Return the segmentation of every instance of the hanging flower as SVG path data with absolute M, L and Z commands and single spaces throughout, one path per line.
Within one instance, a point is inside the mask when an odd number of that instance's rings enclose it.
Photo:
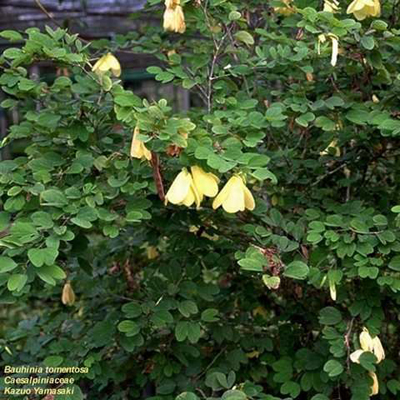
M 196 203 L 196 207 L 199 208 L 202 198 L 198 192 L 195 186 L 191 174 L 184 167 L 181 172 L 177 176 L 173 182 L 167 193 L 165 197 L 165 205 L 169 202 L 176 205 L 185 205 L 189 207 L 194 203 Z
M 121 68 L 120 64 L 118 60 L 113 54 L 109 53 L 100 58 L 95 64 L 92 68 L 92 71 L 98 74 L 101 74 L 110 70 L 114 76 L 119 77 L 121 74 Z
M 66 305 L 70 306 L 74 304 L 76 299 L 76 297 L 71 285 L 70 282 L 66 282 L 63 288 L 61 300 L 64 305 Z
M 323 11 L 327 12 L 336 13 L 340 10 L 339 3 L 337 0 L 325 0 L 324 2 Z
M 329 144 L 324 150 L 320 152 L 321 157 L 322 156 L 326 155 L 330 155 L 330 149 L 333 149 L 336 157 L 340 157 L 341 153 L 340 147 L 339 147 L 337 143 L 337 139 L 333 139 Z
M 360 343 L 361 349 L 354 351 L 350 356 L 351 361 L 355 363 L 359 363 L 359 359 L 361 355 L 365 352 L 372 352 L 377 359 L 377 363 L 380 363 L 385 357 L 385 352 L 383 348 L 382 344 L 378 336 L 374 338 L 371 337 L 367 328 L 364 327 L 362 332 L 359 337 L 359 341 Z
M 379 17 L 381 13 L 381 6 L 379 0 L 355 0 L 347 7 L 347 14 L 354 14 L 355 18 L 360 21 L 368 17 Z
M 147 258 L 150 260 L 151 260 L 155 259 L 159 257 L 159 253 L 156 247 L 154 246 L 147 246 L 146 249 Z
M 373 383 L 370 388 L 371 390 L 370 396 L 371 394 L 371 396 L 375 395 L 379 393 L 379 384 L 377 376 L 374 372 L 369 372 L 369 376 L 372 378 L 373 382 Z
M 292 4 L 292 0 L 282 0 L 280 1 L 286 5 L 283 7 L 274 7 L 274 12 L 285 16 L 288 16 L 296 12 L 296 10 L 294 6 Z
M 203 169 L 198 166 L 192 166 L 191 171 L 194 184 L 200 196 L 215 197 L 218 192 L 218 185 L 219 181 L 218 177 L 211 173 L 206 173 Z
M 180 0 L 165 0 L 165 4 L 166 8 L 163 17 L 163 26 L 165 31 L 170 31 L 178 33 L 184 33 L 186 29 L 185 19 L 184 15 L 183 10 L 180 4 Z
M 229 180 L 223 188 L 215 199 L 212 206 L 214 210 L 222 205 L 224 210 L 229 213 L 235 213 L 239 211 L 244 211 L 245 209 L 252 210 L 255 208 L 255 204 L 253 196 L 249 189 L 245 185 L 243 179 L 237 175 L 233 175 Z
M 339 51 L 339 40 L 337 35 L 330 33 L 327 34 L 320 34 L 318 37 L 318 54 L 322 53 L 321 52 L 320 46 L 321 44 L 326 42 L 328 36 L 332 43 L 332 48 L 331 65 L 335 67 L 337 63 L 337 59 Z
M 142 140 L 136 139 L 139 134 L 139 128 L 135 127 L 132 139 L 130 154 L 133 158 L 143 159 L 144 158 L 150 161 L 152 158 L 152 154 L 146 147 Z

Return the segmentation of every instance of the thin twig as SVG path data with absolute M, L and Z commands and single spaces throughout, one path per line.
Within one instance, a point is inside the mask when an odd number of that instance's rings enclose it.
M 60 28 L 63 28 L 53 17 L 50 12 L 49 13 L 45 7 L 44 7 L 40 1 L 41 0 L 35 0 L 35 2 L 42 12 L 56 25 Z
M 309 186 L 313 187 L 319 184 L 322 180 L 331 175 L 335 173 L 342 168 L 343 168 L 347 165 L 346 164 L 345 162 L 344 164 L 342 164 L 336 168 L 334 170 L 330 171 L 319 178 L 313 183 Z

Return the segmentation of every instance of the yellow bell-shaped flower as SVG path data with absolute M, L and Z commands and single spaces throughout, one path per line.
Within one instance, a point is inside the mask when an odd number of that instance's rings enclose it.
M 194 203 L 196 203 L 196 207 L 199 208 L 202 198 L 199 194 L 195 186 L 191 174 L 184 167 L 181 172 L 177 176 L 173 182 L 167 193 L 165 197 L 165 205 L 169 202 L 176 205 L 184 205 L 190 207 Z
M 192 166 L 191 171 L 194 184 L 200 196 L 201 197 L 205 196 L 210 197 L 215 197 L 218 192 L 218 185 L 219 181 L 218 177 L 211 173 L 206 173 L 203 169 L 198 166 Z
M 64 305 L 66 305 L 70 306 L 74 304 L 76 299 L 76 297 L 71 285 L 70 282 L 66 282 L 63 288 L 61 300 Z
M 184 33 L 186 29 L 185 19 L 184 15 L 183 10 L 180 4 L 180 0 L 166 0 L 165 3 L 166 8 L 163 17 L 163 26 L 165 31 L 170 31 L 178 33 Z
M 113 54 L 109 53 L 100 58 L 94 65 L 92 68 L 92 71 L 98 74 L 101 74 L 107 71 L 111 70 L 112 74 L 118 78 L 121 74 L 121 68 L 120 64 L 118 60 Z
M 360 364 L 359 359 L 361 355 L 365 352 L 372 352 L 375 356 L 377 360 L 376 362 L 379 363 L 385 358 L 385 352 L 383 348 L 382 344 L 378 336 L 374 338 L 371 337 L 367 328 L 364 327 L 362 332 L 359 337 L 361 349 L 354 351 L 350 356 L 351 361 Z
M 318 37 L 318 46 L 317 51 L 319 55 L 321 51 L 320 48 L 321 44 L 326 42 L 327 37 L 331 40 L 332 46 L 331 64 L 332 66 L 336 66 L 339 52 L 339 40 L 337 35 L 330 33 L 326 34 L 320 34 Z
M 245 209 L 252 210 L 255 208 L 255 202 L 252 194 L 248 188 L 245 185 L 243 180 L 240 176 L 234 175 L 229 180 L 214 200 L 212 205 L 213 209 L 216 209 L 222 205 L 224 210 L 229 213 L 235 213 L 239 211 L 244 211 Z
M 355 18 L 360 21 L 368 17 L 379 17 L 381 13 L 381 5 L 379 0 L 355 0 L 347 7 L 347 14 L 354 14 Z
M 138 127 L 135 127 L 132 139 L 130 154 L 133 158 L 143 159 L 144 158 L 150 161 L 152 157 L 151 151 L 148 150 L 142 140 L 137 139 L 138 134 L 139 136 L 139 131 Z

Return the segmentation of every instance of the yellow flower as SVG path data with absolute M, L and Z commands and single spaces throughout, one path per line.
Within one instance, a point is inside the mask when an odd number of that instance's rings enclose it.
M 286 5 L 285 7 L 274 7 L 274 12 L 286 16 L 288 16 L 296 12 L 296 10 L 292 5 L 292 0 L 282 0 L 280 1 Z
M 121 68 L 120 64 L 118 60 L 115 56 L 110 53 L 108 53 L 100 58 L 95 64 L 92 68 L 92 71 L 98 74 L 101 74 L 107 71 L 111 70 L 112 74 L 117 77 L 119 77 L 121 73 Z
M 218 192 L 218 185 L 219 181 L 218 177 L 211 173 L 207 173 L 198 166 L 192 166 L 191 171 L 193 179 L 194 184 L 200 196 L 201 197 L 205 196 L 210 197 L 215 197 Z
M 229 213 L 235 213 L 239 211 L 244 211 L 245 209 L 252 210 L 255 208 L 255 204 L 254 199 L 251 192 L 245 185 L 243 179 L 239 176 L 235 175 L 229 179 L 229 180 L 214 200 L 212 207 L 216 209 L 222 205 L 224 210 Z
M 159 255 L 157 248 L 154 246 L 148 246 L 146 249 L 147 257 L 149 260 L 156 259 Z
M 320 152 L 321 157 L 322 156 L 331 154 L 329 149 L 334 149 L 335 151 L 335 155 L 336 157 L 340 157 L 341 153 L 341 151 L 337 144 L 337 139 L 334 139 L 324 150 Z
M 380 363 L 385 357 L 385 353 L 381 342 L 378 336 L 374 338 L 371 337 L 367 328 L 364 327 L 362 332 L 359 337 L 361 349 L 354 351 L 350 356 L 351 361 L 355 363 L 360 363 L 359 360 L 360 356 L 365 352 L 372 352 L 377 359 L 377 363 Z
M 165 3 L 166 8 L 163 17 L 163 26 L 165 31 L 170 31 L 178 33 L 184 33 L 186 29 L 185 19 L 184 14 L 182 8 L 180 4 L 180 0 L 166 0 Z
M 374 372 L 369 372 L 369 376 L 372 378 L 373 382 L 373 383 L 370 388 L 371 390 L 371 396 L 375 395 L 379 393 L 379 384 L 377 376 Z
M 63 288 L 61 300 L 64 305 L 68 305 L 70 306 L 74 304 L 76 299 L 75 294 L 70 283 L 71 282 L 66 282 Z
M 142 140 L 137 139 L 138 134 L 139 136 L 139 131 L 138 127 L 135 127 L 132 139 L 131 148 L 130 153 L 131 157 L 140 159 L 144 158 L 150 161 L 152 158 L 152 154 L 146 147 Z
M 355 0 L 347 7 L 347 14 L 353 13 L 356 19 L 360 21 L 368 17 L 379 17 L 381 13 L 381 6 L 379 0 Z
M 360 345 L 362 349 L 363 350 L 372 352 L 373 350 L 373 340 L 369 333 L 368 329 L 364 327 L 362 332 L 359 337 Z
M 339 3 L 337 0 L 325 0 L 324 3 L 323 11 L 334 13 L 338 12 L 340 10 Z
M 185 205 L 189 207 L 194 203 L 196 203 L 196 207 L 199 208 L 202 198 L 199 194 L 195 186 L 191 174 L 184 167 L 181 172 L 177 176 L 173 182 L 167 193 L 165 197 L 165 205 L 169 202 L 173 204 L 180 205 Z
M 318 54 L 322 53 L 321 52 L 320 47 L 321 43 L 325 43 L 327 37 L 331 40 L 332 44 L 332 48 L 331 63 L 332 66 L 336 66 L 337 62 L 337 59 L 339 51 L 339 45 L 338 36 L 334 34 L 330 33 L 326 34 L 322 34 L 318 36 Z
M 373 337 L 373 352 L 377 359 L 377 363 L 380 363 L 384 358 L 385 360 L 385 352 L 383 348 L 382 344 L 378 336 L 377 335 L 374 339 Z

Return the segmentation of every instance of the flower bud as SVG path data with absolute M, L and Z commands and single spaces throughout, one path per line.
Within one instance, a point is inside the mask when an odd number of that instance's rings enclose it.
M 61 299 L 63 304 L 66 305 L 71 306 L 75 303 L 76 297 L 71 285 L 70 282 L 66 282 L 63 288 L 62 295 Z

